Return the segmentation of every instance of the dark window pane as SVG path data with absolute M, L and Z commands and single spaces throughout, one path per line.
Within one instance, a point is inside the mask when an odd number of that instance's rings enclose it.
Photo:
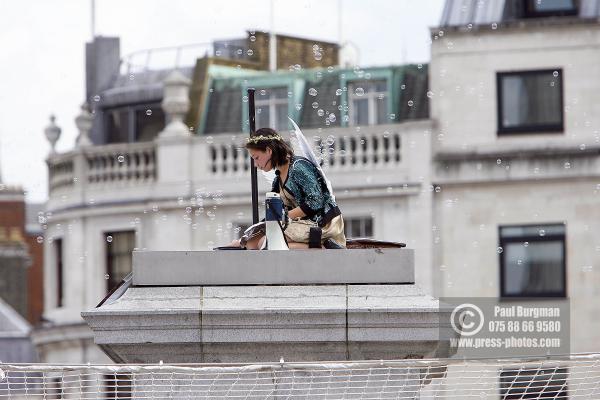
M 255 121 L 256 129 L 257 129 L 270 126 L 270 109 L 268 105 L 257 107 L 256 108 L 256 117 Z
M 107 138 L 107 143 L 123 143 L 129 141 L 129 127 L 130 123 L 129 112 L 127 109 L 116 109 L 105 111 L 106 118 Z
M 373 236 L 373 222 L 372 217 L 356 217 L 354 218 L 344 218 L 344 228 L 346 236 L 352 238 L 368 238 Z
M 132 391 L 133 387 L 132 383 L 132 376 L 129 374 L 117 374 L 113 375 L 104 375 L 104 382 L 105 388 L 104 395 L 106 399 L 131 399 Z
M 135 114 L 136 128 L 135 130 L 136 134 L 136 141 L 150 141 L 157 137 L 159 132 L 163 130 L 165 126 L 165 118 L 163 110 L 158 106 L 153 106 L 136 110 Z
M 354 81 L 348 85 L 348 89 L 351 112 L 351 124 L 356 125 L 370 125 L 388 123 L 388 89 L 386 80 L 376 80 L 374 81 L 368 80 L 366 81 Z
M 272 88 L 270 89 L 271 97 L 274 98 L 279 99 L 283 99 L 288 97 L 287 90 L 287 88 L 283 87 L 279 87 L 277 88 Z
M 514 74 L 502 76 L 501 81 L 501 128 L 515 128 L 533 126 L 562 126 L 562 103 L 561 98 L 562 94 L 561 81 L 558 73 L 555 78 L 553 71 L 543 73 L 518 75 Z
M 275 128 L 273 129 L 280 131 L 287 130 L 288 128 L 288 108 L 287 104 L 278 104 L 275 106 L 276 116 L 276 121 Z
M 565 224 L 559 224 L 549 225 L 517 226 L 501 227 L 500 232 L 501 262 L 502 296 L 518 297 L 566 296 L 565 269 Z
M 105 234 L 105 238 L 107 245 L 106 251 L 107 255 L 107 272 L 108 290 L 110 290 L 119 284 L 132 270 L 132 252 L 135 246 L 135 231 L 125 231 L 123 232 L 110 232 Z
M 562 277 L 562 261 L 564 257 L 562 240 L 553 242 L 538 242 L 528 243 L 527 246 L 523 243 L 515 243 L 507 244 L 504 249 L 505 257 L 505 291 L 507 295 L 515 295 L 526 293 L 532 295 L 549 293 L 561 293 L 564 289 L 564 283 Z
M 567 385 L 568 371 L 566 368 L 548 368 L 546 369 L 531 369 L 503 371 L 500 376 L 500 394 L 502 400 L 523 399 L 568 399 L 568 389 Z
M 366 218 L 364 221 L 364 231 L 363 236 L 366 237 L 373 237 L 373 223 L 372 218 Z
M 64 285 L 64 278 L 63 255 L 63 246 L 62 239 L 55 239 L 54 244 L 55 251 L 56 273 L 56 277 L 57 283 L 56 287 L 57 291 L 57 307 L 63 307 Z
M 377 114 L 377 123 L 380 124 L 385 124 L 390 122 L 390 120 L 387 112 L 388 106 L 388 101 L 387 97 L 383 96 L 379 96 L 376 102 Z
M 521 226 L 501 227 L 501 236 L 506 239 L 513 238 L 521 238 L 527 236 L 538 236 L 541 238 L 545 237 L 549 237 L 553 235 L 561 235 L 561 236 L 565 234 L 565 226 L 562 224 L 558 225 L 552 225 L 530 226 Z
M 354 125 L 368 125 L 368 99 L 354 99 L 352 105 L 354 109 L 353 118 Z
M 533 0 L 532 3 L 536 12 L 566 11 L 575 10 L 575 5 L 573 0 Z

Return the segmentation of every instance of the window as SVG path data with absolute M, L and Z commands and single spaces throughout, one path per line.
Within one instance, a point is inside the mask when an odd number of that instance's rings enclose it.
M 132 270 L 132 254 L 135 244 L 135 231 L 124 231 L 122 232 L 112 232 L 106 233 L 105 240 L 107 244 L 106 251 L 107 256 L 106 267 L 107 288 L 108 292 L 118 285 Z
M 531 18 L 555 16 L 563 16 L 576 15 L 578 10 L 577 9 L 576 0 L 526 0 L 523 2 L 524 10 L 523 16 L 526 18 Z
M 287 88 L 283 87 L 276 88 L 262 89 L 257 91 L 257 95 L 255 100 L 256 114 L 256 129 L 267 127 L 274 129 L 278 131 L 288 129 L 288 101 Z
M 566 297 L 565 234 L 565 227 L 562 223 L 553 225 L 523 226 L 515 226 L 499 227 L 500 246 L 498 250 L 500 258 L 501 297 Z
M 55 264 L 56 266 L 56 296 L 57 302 L 56 304 L 57 308 L 63 307 L 64 303 L 63 301 L 64 291 L 64 273 L 63 256 L 63 252 L 62 239 L 55 239 L 54 242 Z
M 565 368 L 550 368 L 548 369 L 530 369 L 503 371 L 500 376 L 500 395 L 502 400 L 523 399 L 540 399 L 544 398 L 551 399 L 568 399 L 568 393 L 567 384 L 568 370 Z
M 349 104 L 349 114 L 350 124 L 354 126 L 361 125 L 368 125 L 383 124 L 387 122 L 389 96 L 386 83 L 383 79 L 379 81 L 356 81 L 349 84 L 348 88 Z
M 131 399 L 132 393 L 132 376 L 129 374 L 122 374 L 108 375 L 107 373 L 104 377 L 104 382 L 105 390 L 104 395 L 106 399 L 121 399 L 119 398 Z
M 47 395 L 46 399 L 63 399 L 64 392 L 61 377 L 53 377 L 44 379 L 44 391 Z
M 145 105 L 131 106 L 104 110 L 106 133 L 106 143 L 119 143 L 149 141 L 153 140 L 165 127 L 165 118 L 163 110 L 159 104 L 147 104 Z
M 562 69 L 552 69 L 550 70 L 517 72 L 497 73 L 498 110 L 498 133 L 531 132 L 563 132 L 563 126 Z
M 369 238 L 373 237 L 373 221 L 372 217 L 353 217 L 351 218 L 344 218 L 344 228 L 346 237 L 351 238 Z

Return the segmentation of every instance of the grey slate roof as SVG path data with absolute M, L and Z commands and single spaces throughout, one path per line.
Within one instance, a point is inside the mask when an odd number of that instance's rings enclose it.
M 478 25 L 485 25 L 493 23 L 501 23 L 514 21 L 520 18 L 521 5 L 523 0 L 446 0 L 439 27 L 452 27 L 465 26 L 469 24 Z M 579 13 L 577 17 L 580 19 L 594 19 L 600 17 L 600 0 L 580 0 L 579 5 Z
M 314 87 L 317 91 L 317 96 L 304 96 L 304 102 L 300 122 L 300 126 L 307 128 L 314 128 L 323 127 L 325 118 L 332 112 L 337 116 L 336 121 L 329 126 L 340 126 L 341 120 L 338 108 L 340 97 L 336 95 L 336 91 L 339 87 L 339 76 L 337 75 L 326 75 L 322 80 L 316 81 L 307 81 L 306 88 Z M 312 102 L 317 102 L 320 108 L 327 112 L 323 117 L 319 116 L 312 107 Z M 336 105 L 332 104 L 336 101 Z
M 149 70 L 144 72 L 128 75 L 119 75 L 112 86 L 101 94 L 101 106 L 105 108 L 119 105 L 130 104 L 147 103 L 161 101 L 163 96 L 163 83 L 166 78 L 173 69 L 166 69 L 164 70 Z M 179 69 L 185 76 L 191 79 L 193 72 L 193 66 Z
M 209 97 L 208 109 L 206 114 L 205 133 L 229 133 L 240 132 L 241 128 L 242 108 L 242 88 L 233 86 L 235 87 L 227 87 L 220 90 L 214 90 Z

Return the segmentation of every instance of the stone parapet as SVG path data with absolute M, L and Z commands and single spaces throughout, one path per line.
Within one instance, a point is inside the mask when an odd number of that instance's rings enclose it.
M 139 252 L 135 254 L 133 284 L 118 298 L 108 298 L 101 306 L 81 314 L 94 333 L 95 342 L 116 362 L 127 363 L 170 362 L 252 362 L 330 360 L 393 359 L 448 356 L 447 343 L 439 341 L 441 315 L 438 300 L 426 294 L 414 284 L 412 251 L 405 249 L 370 249 L 364 250 L 296 251 Z M 278 259 L 279 273 L 271 269 L 266 258 Z M 236 261 L 246 271 L 237 270 L 230 263 L 237 257 L 243 257 Z

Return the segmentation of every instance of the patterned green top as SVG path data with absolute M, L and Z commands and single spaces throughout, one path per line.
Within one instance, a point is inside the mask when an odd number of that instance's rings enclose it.
M 322 175 L 313 163 L 309 160 L 303 157 L 293 156 L 290 162 L 287 178 L 283 186 L 286 191 L 293 196 L 299 206 L 309 219 L 315 222 L 320 226 L 324 226 L 341 213 L 328 189 L 325 181 Z M 280 177 L 277 170 L 275 179 L 273 183 L 272 191 L 279 193 L 280 183 Z

